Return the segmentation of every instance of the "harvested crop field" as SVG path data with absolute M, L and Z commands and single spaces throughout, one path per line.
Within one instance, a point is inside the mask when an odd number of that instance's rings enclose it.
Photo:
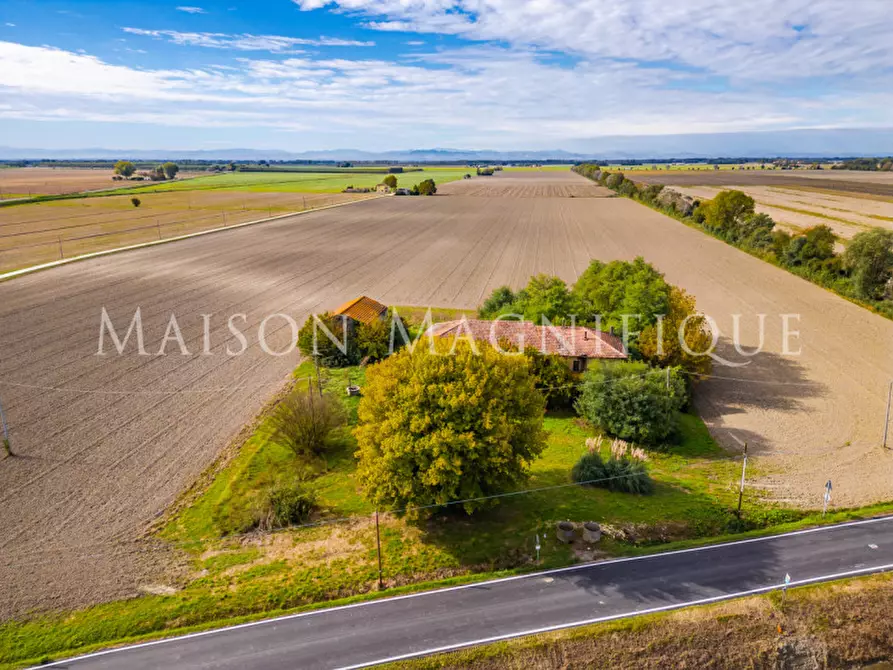
M 569 181 L 565 173 L 555 171 L 529 172 L 508 172 L 502 171 L 488 177 L 477 177 L 471 180 L 450 183 L 439 189 L 441 193 L 447 195 L 453 194 L 469 197 L 538 198 L 574 198 L 617 197 L 611 190 L 589 181 L 585 182 Z
M 630 178 L 639 182 L 683 186 L 773 186 L 830 190 L 848 193 L 874 195 L 893 198 L 893 174 L 837 170 L 799 170 L 795 171 L 773 170 L 701 170 L 688 172 L 687 171 L 630 171 Z
M 140 206 L 135 208 L 129 196 L 114 196 L 54 201 L 0 208 L 0 273 L 93 252 L 174 237 L 194 232 L 371 197 L 367 194 L 240 193 L 209 191 L 178 191 L 158 194 L 139 194 Z
M 0 462 L 0 618 L 41 607 L 66 608 L 136 593 L 157 583 L 159 569 L 169 563 L 159 546 L 134 541 L 198 476 L 287 379 L 299 360 L 285 319 L 272 317 L 266 325 L 267 354 L 259 347 L 259 327 L 266 316 L 282 312 L 300 320 L 363 293 L 391 304 L 474 307 L 497 285 L 521 286 L 533 272 L 554 273 L 571 282 L 593 258 L 608 260 L 642 255 L 697 298 L 699 307 L 715 318 L 723 333 L 720 352 L 737 363 L 747 363 L 727 342 L 735 314 L 741 314 L 741 345 L 747 348 L 759 345 L 756 313 L 767 313 L 764 350 L 741 368 L 716 367 L 716 378 L 699 387 L 698 404 L 713 434 L 733 451 L 745 440 L 756 457 L 753 481 L 782 502 L 820 507 L 823 483 L 834 480 L 834 505 L 852 505 L 891 498 L 893 456 L 880 448 L 887 385 L 893 377 L 893 324 L 820 288 L 625 198 L 469 196 L 478 181 L 467 179 L 430 198 L 386 198 L 64 266 L 0 284 L 0 388 L 17 456 Z M 138 355 L 134 339 L 120 357 L 107 338 L 104 357 L 96 355 L 103 306 L 121 336 L 140 307 L 147 355 Z M 160 348 L 173 313 L 188 347 L 184 355 L 174 341 Z M 584 178 L 568 173 L 548 176 L 550 187 L 584 188 Z M 790 322 L 791 347 L 801 355 L 784 355 L 781 314 L 800 314 Z M 511 179 L 529 179 L 528 189 L 544 188 L 543 174 L 511 175 Z M 229 317 L 248 340 L 243 354 L 239 342 L 228 330 Z M 208 314 L 208 342 L 205 348 L 203 314 Z
M 102 189 L 109 189 L 122 186 L 121 182 L 112 181 L 113 171 L 109 169 L 75 168 L 2 168 L 0 172 L 0 199 L 18 198 L 33 195 L 52 195 Z M 182 177 L 192 176 L 184 172 L 178 176 Z M 139 182 L 123 182 L 124 185 L 135 184 Z
M 782 227 L 790 231 L 799 232 L 816 225 L 828 225 L 840 238 L 849 239 L 858 233 L 873 227 L 893 229 L 893 199 L 887 201 L 876 198 L 863 198 L 848 194 L 765 186 L 745 186 L 731 185 L 727 187 L 744 191 L 757 202 L 757 211 L 768 214 Z M 721 191 L 723 187 L 684 187 L 674 186 L 675 190 L 699 199 L 711 199 Z

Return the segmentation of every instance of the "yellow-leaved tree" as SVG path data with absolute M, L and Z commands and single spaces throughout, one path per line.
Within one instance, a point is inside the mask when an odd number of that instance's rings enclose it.
M 697 311 L 694 297 L 676 286 L 671 286 L 667 310 L 662 322 L 662 328 L 655 324 L 646 327 L 639 336 L 638 347 L 643 358 L 651 365 L 662 368 L 679 366 L 691 375 L 709 375 L 712 368 L 712 359 L 703 353 L 710 350 L 714 339 L 706 317 Z

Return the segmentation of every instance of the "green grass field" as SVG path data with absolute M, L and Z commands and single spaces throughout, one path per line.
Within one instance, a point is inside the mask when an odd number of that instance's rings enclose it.
M 122 191 L 126 194 L 190 190 L 210 190 L 256 192 L 282 192 L 337 193 L 349 186 L 361 188 L 374 186 L 380 183 L 385 175 L 364 173 L 351 174 L 343 173 L 320 173 L 296 171 L 292 172 L 231 172 L 205 176 L 183 181 L 161 182 Z M 434 179 L 435 183 L 441 184 L 460 179 L 471 170 L 464 167 L 437 168 L 430 168 L 396 175 L 399 187 L 410 187 L 428 178 Z

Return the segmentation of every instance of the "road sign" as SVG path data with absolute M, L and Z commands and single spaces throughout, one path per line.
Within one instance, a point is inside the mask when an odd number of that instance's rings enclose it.
M 785 588 L 790 584 L 791 580 L 791 578 L 789 574 L 787 572 L 784 579 Z
M 540 558 L 540 554 L 541 546 L 540 539 L 538 533 L 536 535 L 536 540 L 535 547 L 537 555 L 537 562 L 539 562 Z

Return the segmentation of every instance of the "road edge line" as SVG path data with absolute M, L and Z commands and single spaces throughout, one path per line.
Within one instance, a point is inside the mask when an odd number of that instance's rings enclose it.
M 619 619 L 663 612 L 690 607 L 711 604 L 728 600 L 766 593 L 786 587 L 790 588 L 862 575 L 885 573 L 893 569 L 893 563 L 868 568 L 864 568 L 784 583 L 775 584 L 730 594 L 726 594 L 675 604 L 666 605 L 596 618 L 502 635 L 421 651 L 354 665 L 337 667 L 336 670 L 357 670 L 374 666 L 436 654 L 459 650 L 506 640 L 548 633 L 566 629 L 607 622 Z
M 264 218 L 205 230 L 178 236 L 90 253 L 19 269 L 0 274 L 0 283 L 19 277 L 85 260 L 184 240 L 211 234 L 275 221 L 290 217 L 322 211 L 329 209 L 351 205 L 389 196 L 383 195 L 376 195 L 365 198 L 327 205 L 321 207 Z
M 34 667 L 30 670 L 55 666 L 124 651 L 137 649 L 237 630 L 329 613 L 462 590 L 579 570 L 585 570 L 606 565 L 680 554 L 750 543 L 880 522 L 893 522 L 893 515 L 864 519 L 764 536 L 644 555 L 588 562 L 576 565 L 447 587 L 388 597 L 376 598 L 361 602 L 306 611 L 200 631 L 124 646 L 111 648 L 79 656 L 71 657 Z M 884 568 L 893 569 L 892 565 L 865 569 L 879 571 Z M 803 580 L 789 585 L 811 584 L 810 580 Z M 833 579 L 833 575 L 812 580 Z M 675 608 L 687 606 L 695 603 L 671 606 Z M 740 596 L 730 595 L 720 597 L 726 599 Z M 564 626 L 587 625 L 583 622 Z M 643 611 L 622 616 L 647 613 Z M 511 635 L 518 638 L 521 634 Z

